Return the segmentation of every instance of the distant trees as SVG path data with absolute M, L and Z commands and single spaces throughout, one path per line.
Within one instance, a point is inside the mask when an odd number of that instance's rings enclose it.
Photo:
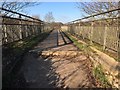
M 52 13 L 53 12 L 49 12 L 45 15 L 44 20 L 44 21 L 50 23 L 54 22 L 54 17 Z
M 45 15 L 44 20 L 46 23 L 46 25 L 51 27 L 51 29 L 60 29 L 61 25 L 63 25 L 63 23 L 59 22 L 55 22 L 55 19 L 52 12 L 49 12 Z
M 54 29 L 54 17 L 52 13 L 53 12 L 49 12 L 45 15 L 44 20 L 45 21 L 47 26 L 48 26 L 52 29 Z

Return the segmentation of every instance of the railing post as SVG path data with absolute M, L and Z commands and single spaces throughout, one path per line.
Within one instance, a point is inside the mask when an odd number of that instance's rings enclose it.
M 90 45 L 94 44 L 93 43 L 93 33 L 94 25 L 94 21 L 92 21 L 91 24 L 91 28 L 90 41 Z
M 28 28 L 29 27 L 25 26 L 26 30 L 25 28 L 26 37 L 30 36 L 28 34 Z
M 83 32 L 83 24 L 80 24 L 80 35 L 83 39 L 82 30 Z
M 40 32 L 39 33 L 43 32 L 44 28 L 44 26 L 43 22 L 40 22 Z
M 104 32 L 104 36 L 103 40 L 104 38 L 103 46 L 103 50 L 107 49 L 106 48 L 106 43 L 107 33 L 107 29 L 108 27 L 106 23 Z
M 69 27 L 70 27 L 68 23 L 67 26 L 68 27 L 66 32 L 69 32 Z
M 79 29 L 79 34 L 81 37 L 80 33 L 81 35 L 80 25 L 81 27 L 80 21 L 79 23 L 79 27 L 78 25 Z
M 37 25 L 36 23 L 35 28 L 36 28 L 35 35 L 39 35 L 38 34 L 40 30 L 38 23 Z
M 6 44 L 8 42 L 7 35 L 7 27 L 8 26 L 4 25 L 4 30 L 5 40 Z
M 119 13 L 118 18 L 118 58 L 120 62 L 120 10 L 118 10 L 118 15 Z M 118 8 L 120 8 L 120 0 L 118 3 Z
M 32 29 L 32 34 L 34 37 L 35 33 L 35 30 L 36 28 L 34 24 L 34 20 L 33 19 L 31 27 Z
M 29 27 L 29 23 L 28 22 L 26 28 L 27 26 L 27 32 L 28 36 L 27 37 L 31 36 L 30 35 Z
M 69 33 L 71 33 L 71 24 L 69 24 Z
M 20 35 L 20 39 L 22 39 L 22 20 L 20 20 L 20 23 L 19 21 L 20 27 L 19 33 Z M 19 18 L 21 19 L 21 15 L 19 15 Z

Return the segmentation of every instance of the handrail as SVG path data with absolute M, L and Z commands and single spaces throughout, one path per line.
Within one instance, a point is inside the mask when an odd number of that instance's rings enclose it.
M 5 16 L 0 16 L 0 17 L 4 18 L 8 18 L 13 19 L 25 21 L 30 22 L 39 23 L 41 22 L 35 21 L 34 21 L 26 19 L 16 18 Z M 0 25 L 5 23 L 2 23 L 4 22 L 0 23 Z M 11 25 L 13 25 L 12 23 Z
M 85 19 L 96 16 L 104 14 L 111 12 L 120 10 L 120 8 L 118 8 L 104 12 L 96 14 L 89 16 L 79 19 L 72 21 L 71 22 L 79 21 Z M 70 22 L 69 21 L 69 23 L 70 23 Z
M 36 20 L 42 22 L 44 21 L 37 19 L 30 16 L 25 15 L 11 10 L 8 10 L 4 8 L 0 7 L 0 9 L 5 11 L 9 12 L 20 15 L 21 16 L 22 16 L 33 19 L 34 20 Z

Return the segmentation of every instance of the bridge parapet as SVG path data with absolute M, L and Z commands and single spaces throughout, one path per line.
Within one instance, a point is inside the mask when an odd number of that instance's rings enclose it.
M 42 20 L 34 18 L 30 16 L 29 16 L 16 12 L 2 8 L 0 8 L 4 14 L 4 11 L 10 13 L 12 13 L 12 16 L 7 16 L 9 15 L 2 14 L 0 17 L 2 19 L 0 23 L 2 27 L 1 26 L 2 30 L 2 44 L 7 44 L 13 42 L 18 41 L 25 38 L 38 35 L 39 34 L 49 29 L 50 29 L 50 28 L 46 26 L 46 25 Z
M 118 33 L 119 29 L 118 30 L 119 25 L 119 21 L 118 23 L 120 17 L 119 16 L 117 17 L 103 18 L 99 18 L 95 19 L 95 17 L 106 14 L 113 12 L 118 12 L 120 9 L 120 8 L 116 8 L 118 9 L 115 9 L 108 11 L 100 13 L 86 17 L 72 21 L 68 23 L 66 27 L 68 32 L 72 34 L 76 35 L 80 37 L 84 40 L 87 40 L 92 46 L 92 43 L 94 43 L 98 44 L 102 46 L 102 50 L 107 50 L 107 49 L 111 51 L 111 50 L 116 52 L 117 54 L 118 50 L 118 46 L 120 46 L 118 42 L 119 42 L 119 37 Z

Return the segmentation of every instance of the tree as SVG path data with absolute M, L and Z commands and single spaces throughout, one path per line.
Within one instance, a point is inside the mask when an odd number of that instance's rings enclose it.
M 9 10 L 15 11 L 19 12 L 17 11 L 23 12 L 25 8 L 37 5 L 41 4 L 38 2 L 20 2 L 16 1 L 12 2 L 7 2 L 7 0 L 4 0 L 4 2 L 1 2 L 1 7 L 6 9 Z M 5 11 L 1 11 L 3 13 L 1 14 L 12 16 L 10 15 L 14 15 L 10 13 Z
M 54 22 L 54 18 L 52 12 L 49 12 L 45 15 L 44 20 L 44 21 L 50 23 Z
M 118 3 L 116 2 L 80 2 L 82 3 L 78 3 L 77 6 L 81 11 L 88 15 L 91 15 L 104 12 L 107 11 L 117 8 L 118 8 Z M 110 13 L 99 16 L 101 17 L 116 17 L 118 14 L 118 12 L 110 12 Z

